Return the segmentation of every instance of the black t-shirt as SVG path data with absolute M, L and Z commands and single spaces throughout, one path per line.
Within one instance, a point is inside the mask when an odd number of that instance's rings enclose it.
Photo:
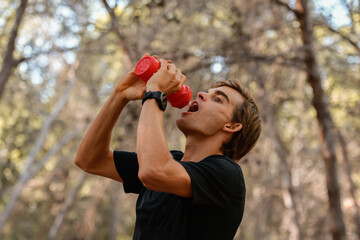
M 137 154 L 132 152 L 114 151 L 114 159 L 117 170 L 124 182 L 124 189 L 126 193 L 135 193 L 139 194 L 136 205 L 136 218 L 135 229 L 133 239 L 140 240 L 192 240 L 211 239 L 222 240 L 233 239 L 237 229 L 240 224 L 244 212 L 245 196 L 245 185 L 243 175 L 240 166 L 228 157 L 221 155 L 211 155 L 199 162 L 182 162 L 183 153 L 179 151 L 171 151 L 173 158 L 181 164 L 186 170 L 190 176 L 193 194 L 193 198 L 185 198 L 169 193 L 153 191 L 144 187 L 138 176 L 138 167 Z

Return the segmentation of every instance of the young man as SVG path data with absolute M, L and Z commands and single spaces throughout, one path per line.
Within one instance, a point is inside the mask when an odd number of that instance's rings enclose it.
M 86 172 L 107 177 L 123 182 L 125 191 L 139 194 L 136 207 L 136 219 L 134 239 L 176 240 L 201 239 L 233 239 L 243 215 L 245 200 L 245 185 L 241 168 L 234 160 L 238 160 L 253 148 L 261 132 L 261 124 L 257 107 L 250 95 L 235 81 L 220 81 L 206 92 L 199 92 L 187 111 L 182 113 L 176 124 L 187 138 L 184 153 L 177 151 L 169 151 L 165 138 L 163 123 L 163 113 L 166 107 L 165 95 L 168 95 L 180 89 L 187 78 L 170 61 L 160 60 L 162 66 L 145 85 L 132 71 L 119 82 L 115 90 L 94 121 L 79 147 L 75 163 Z M 112 130 L 121 112 L 129 101 L 143 99 L 143 106 L 140 115 L 137 136 L 137 153 L 120 151 L 111 151 L 109 148 Z

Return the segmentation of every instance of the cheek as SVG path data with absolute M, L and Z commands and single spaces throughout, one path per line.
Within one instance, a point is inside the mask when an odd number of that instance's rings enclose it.
M 201 124 L 203 127 L 205 131 L 206 129 L 209 133 L 210 134 L 215 133 L 221 130 L 225 124 L 226 123 L 225 118 L 226 120 L 225 116 L 222 116 L 210 114 L 208 117 L 204 118 L 204 120 Z

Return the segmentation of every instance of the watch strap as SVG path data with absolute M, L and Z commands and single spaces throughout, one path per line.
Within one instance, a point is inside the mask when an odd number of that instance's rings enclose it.
M 149 91 L 145 93 L 142 100 L 142 106 L 146 100 L 151 99 L 155 99 L 159 107 L 162 111 L 165 111 L 167 105 L 167 101 L 164 93 L 160 91 Z

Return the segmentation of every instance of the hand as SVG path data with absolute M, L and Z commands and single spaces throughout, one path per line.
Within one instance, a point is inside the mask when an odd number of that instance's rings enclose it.
M 182 74 L 181 70 L 179 69 L 169 60 L 160 59 L 161 66 L 159 70 L 151 77 L 147 83 L 146 87 L 146 91 L 161 91 L 165 93 L 165 95 L 169 95 L 181 89 L 182 86 L 186 80 L 186 76 Z
M 139 78 L 135 75 L 135 69 L 134 67 L 131 71 L 120 80 L 116 87 L 116 91 L 120 92 L 125 98 L 125 99 L 129 101 L 134 100 L 141 100 L 146 90 L 146 84 Z M 149 56 L 148 52 L 142 57 Z

